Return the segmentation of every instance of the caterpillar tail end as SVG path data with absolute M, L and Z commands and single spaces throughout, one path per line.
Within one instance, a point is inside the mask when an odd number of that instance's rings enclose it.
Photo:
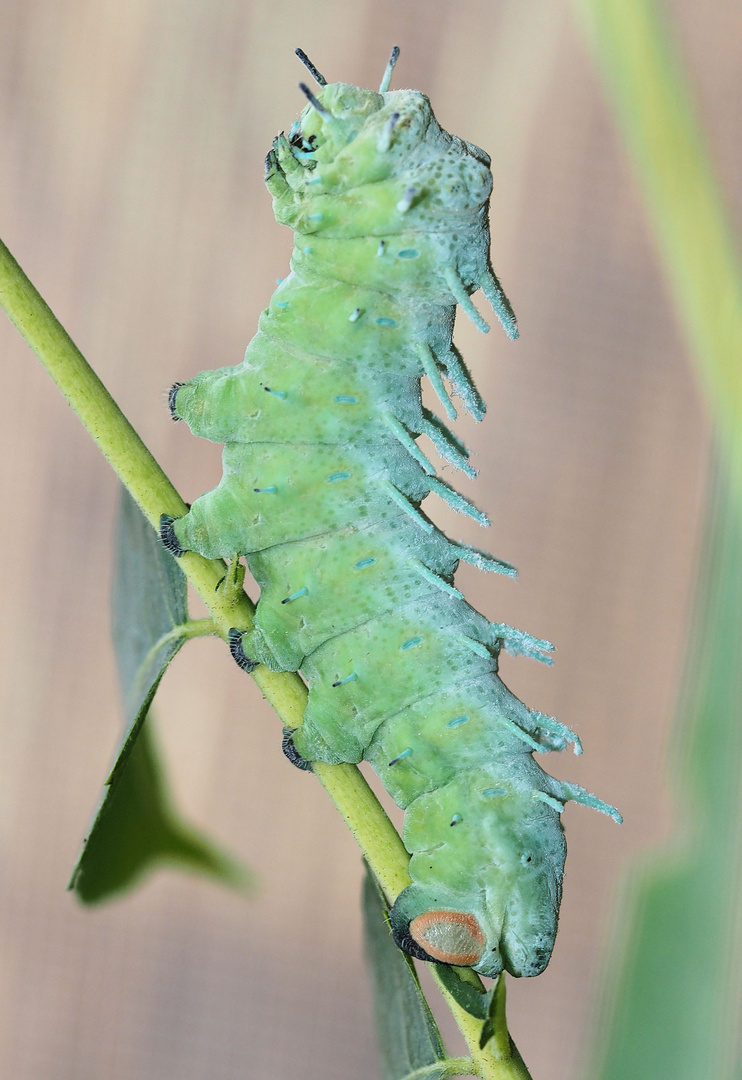
M 429 903 L 418 885 L 412 885 L 402 892 L 390 911 L 390 921 L 395 942 L 400 949 L 414 958 L 429 962 L 481 969 L 483 961 L 488 968 L 485 974 L 498 974 L 502 966 L 499 955 L 493 958 L 495 964 L 490 964 L 487 954 L 487 936 L 474 913 L 458 910 L 454 897 L 444 897 L 442 890 L 436 890 L 437 898 Z
M 171 554 L 177 558 L 182 557 L 187 551 L 181 545 L 176 535 L 174 527 L 175 523 L 178 519 L 166 514 L 162 514 L 160 518 L 160 532 L 159 537 L 162 544 Z
M 552 953 L 556 933 L 557 913 L 552 899 L 542 901 L 533 890 L 533 882 L 524 881 L 514 896 L 497 905 L 500 915 L 495 917 L 491 904 L 483 897 L 481 904 L 474 899 L 440 887 L 413 883 L 399 895 L 389 914 L 395 942 L 403 951 L 416 958 L 436 963 L 471 968 L 482 976 L 494 978 L 504 970 L 515 977 L 533 977 L 541 974 L 548 964 Z
M 421 960 L 426 962 L 437 963 L 441 962 L 425 951 L 417 941 L 411 934 L 409 928 L 409 924 L 399 927 L 392 923 L 392 929 L 393 939 L 398 948 L 405 953 L 415 959 Z

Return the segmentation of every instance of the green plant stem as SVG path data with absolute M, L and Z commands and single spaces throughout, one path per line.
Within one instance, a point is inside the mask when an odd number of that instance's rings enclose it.
M 471 1075 L 473 1063 L 471 1058 L 449 1058 L 444 1062 L 438 1061 L 407 1074 L 403 1080 L 426 1080 L 432 1076 L 437 1080 L 447 1080 L 454 1077 Z
M 186 504 L 84 357 L 4 244 L 0 240 L 0 304 L 41 361 L 98 446 L 156 531 L 163 513 L 179 517 L 187 512 Z M 408 871 L 409 856 L 383 808 L 356 766 L 346 764 L 334 766 L 316 762 L 313 769 L 357 841 L 366 860 L 391 902 L 411 880 Z M 229 575 L 222 560 L 210 560 L 190 551 L 177 561 L 209 610 L 215 632 L 227 641 L 230 628 L 250 629 L 255 608 L 243 590 L 234 589 L 234 575 Z M 484 1080 L 530 1080 L 517 1049 L 505 1060 L 495 1052 L 496 1038 L 482 1051 L 478 1046 L 483 1023 L 464 1011 L 446 992 L 442 991 L 470 1048 L 477 1075 Z M 276 673 L 261 665 L 252 676 L 286 727 L 299 726 L 307 699 L 307 687 L 297 673 Z
M 499 1080 L 531 1080 L 530 1075 L 508 1031 L 505 1012 L 506 994 L 505 975 L 501 974 L 497 981 L 494 993 L 495 997 L 494 1034 L 483 1049 L 479 1044 L 483 1026 L 481 1021 L 465 1011 L 450 995 L 437 975 L 437 971 L 433 967 L 433 973 L 440 991 L 447 1002 L 471 1050 L 476 1075 L 482 1077 L 495 1077 Z
M 189 619 L 184 623 L 175 626 L 160 637 L 153 645 L 139 665 L 137 672 L 137 679 L 141 673 L 147 671 L 154 658 L 165 645 L 181 639 L 184 641 L 198 637 L 213 635 L 217 633 L 213 619 L 208 618 Z

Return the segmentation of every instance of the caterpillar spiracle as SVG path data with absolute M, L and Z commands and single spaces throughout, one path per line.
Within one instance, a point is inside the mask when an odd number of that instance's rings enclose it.
M 498 677 L 498 657 L 502 649 L 548 661 L 552 645 L 478 614 L 453 583 L 458 561 L 512 576 L 514 568 L 478 550 L 449 540 L 420 509 L 430 492 L 485 525 L 485 515 L 440 478 L 416 440 L 425 434 L 443 459 L 473 477 L 464 446 L 443 421 L 421 404 L 421 379 L 427 377 L 449 419 L 457 417 L 447 386 L 478 421 L 485 408 L 451 337 L 458 304 L 482 332 L 489 328 L 469 297 L 480 288 L 511 339 L 518 333 L 513 311 L 490 265 L 488 212 L 492 181 L 488 154 L 440 128 L 424 93 L 388 89 L 399 50 L 394 49 L 378 93 L 343 82 L 328 83 L 300 49 L 296 51 L 320 86 L 316 94 L 300 83 L 308 102 L 287 136 L 280 133 L 265 161 L 276 219 L 296 234 L 290 274 L 277 288 L 240 365 L 200 374 L 170 390 L 170 410 L 199 436 L 224 444 L 222 481 L 178 519 L 162 518 L 161 539 L 176 556 L 192 549 L 209 558 L 243 556 L 261 590 L 252 631 L 232 634 L 232 652 L 242 667 L 300 671 L 310 690 L 302 724 L 283 743 L 294 763 L 369 761 L 405 814 L 403 835 L 413 879 L 389 912 L 396 943 L 415 958 L 472 967 L 485 976 L 539 974 L 549 961 L 555 939 L 566 849 L 560 814 L 569 799 L 621 818 L 617 811 L 576 785 L 555 780 L 536 764 L 532 753 L 582 747 L 570 728 L 521 704 Z

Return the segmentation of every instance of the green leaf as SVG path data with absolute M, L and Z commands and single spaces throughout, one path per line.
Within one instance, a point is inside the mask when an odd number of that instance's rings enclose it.
M 394 943 L 389 925 L 383 895 L 368 868 L 363 885 L 363 907 L 366 955 L 370 971 L 383 1080 L 401 1080 L 424 1069 L 423 1076 L 438 1080 L 450 1074 L 442 1039 L 423 994 L 411 959 L 401 952 Z
M 484 1049 L 489 1041 L 494 1038 L 497 1033 L 497 1024 L 500 1012 L 497 998 L 493 990 L 489 996 L 489 1007 L 487 1015 L 481 1031 L 479 1044 L 480 1049 Z M 498 979 L 497 987 L 501 980 Z
M 664 855 L 654 854 L 635 877 L 624 916 L 624 952 L 613 967 L 617 974 L 611 1010 L 605 1021 L 601 1070 L 590 1070 L 602 1080 L 624 1080 L 628 1077 L 686 1080 L 733 1077 L 732 1063 L 738 1051 L 739 1013 L 739 972 L 742 967 L 741 917 L 742 871 L 740 852 L 742 845 L 742 591 L 742 502 L 727 468 L 711 500 L 702 561 L 702 577 L 691 634 L 676 744 L 676 788 L 682 810 L 682 829 Z
M 679 728 L 675 739 L 677 795 L 683 821 L 671 846 L 648 857 L 633 878 L 621 920 L 625 952 L 614 961 L 613 1010 L 602 1023 L 606 1041 L 599 1075 L 605 1080 L 633 1077 L 681 1080 L 711 1077 L 728 1080 L 738 1052 L 740 940 L 742 785 L 742 368 L 742 275 L 738 245 L 681 64 L 682 51 L 673 40 L 663 7 L 657 0 L 573 0 L 582 12 L 644 197 L 669 292 L 690 349 L 713 422 L 724 471 L 709 509 L 697 608 L 690 632 Z
M 186 602 L 186 580 L 175 560 L 162 546 L 132 499 L 124 490 L 120 509 L 113 600 L 113 633 L 124 701 L 126 726 L 116 759 L 69 884 L 83 903 L 97 903 L 133 885 L 147 871 L 160 864 L 176 864 L 214 877 L 226 884 L 237 886 L 247 883 L 246 872 L 182 821 L 172 807 L 149 724 L 144 726 L 152 699 L 166 668 L 186 639 L 208 631 L 208 621 L 189 621 Z
M 470 969 L 461 969 L 446 965 L 440 965 L 438 969 L 439 980 L 460 1006 L 471 1015 L 480 1020 L 486 1020 L 490 1014 L 493 990 L 487 991 Z M 468 971 L 474 978 L 469 982 L 463 977 Z
M 125 766 L 104 792 L 90 832 L 73 875 L 71 885 L 82 902 L 89 904 L 100 902 L 131 887 L 149 870 L 159 865 L 172 864 L 213 876 L 228 884 L 241 885 L 245 876 L 234 863 L 176 817 L 170 807 L 156 750 L 149 727 L 150 720 L 140 728 L 139 735 L 129 751 Z
M 112 601 L 112 630 L 126 714 L 131 726 L 150 702 L 167 665 L 185 640 L 185 634 L 177 635 L 177 629 L 188 622 L 186 579 L 176 561 L 164 548 L 130 496 L 122 488 L 118 527 Z M 126 751 L 126 739 L 121 750 Z

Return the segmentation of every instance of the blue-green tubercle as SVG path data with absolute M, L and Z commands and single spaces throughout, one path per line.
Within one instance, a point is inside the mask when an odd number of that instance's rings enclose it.
M 253 631 L 242 636 L 239 655 L 277 670 L 300 670 L 310 689 L 303 724 L 291 735 L 295 751 L 307 761 L 370 762 L 397 803 L 406 809 L 403 835 L 413 880 L 391 909 L 397 944 L 418 957 L 473 966 L 481 974 L 537 975 L 549 962 L 556 931 L 566 849 L 559 815 L 566 799 L 589 803 L 619 819 L 618 813 L 581 789 L 548 776 L 532 755 L 579 744 L 570 729 L 520 703 L 497 676 L 501 649 L 549 661 L 550 644 L 483 617 L 466 602 L 452 580 L 461 558 L 487 570 L 513 575 L 510 565 L 447 539 L 419 507 L 430 492 L 486 525 L 484 514 L 441 480 L 416 440 L 425 433 L 441 456 L 471 476 L 465 448 L 445 423 L 421 405 L 421 379 L 428 377 L 449 420 L 456 417 L 452 394 L 479 420 L 485 408 L 451 339 L 457 303 L 483 331 L 488 328 L 469 296 L 481 288 L 511 339 L 517 337 L 516 319 L 490 266 L 488 212 L 492 181 L 487 154 L 440 129 L 422 92 L 387 90 L 389 70 L 380 94 L 343 83 L 321 84 L 288 136 L 278 135 L 265 163 L 276 218 L 296 233 L 290 275 L 280 282 L 241 365 L 203 373 L 171 392 L 173 416 L 184 419 L 196 435 L 225 443 L 223 479 L 178 521 L 164 521 L 163 540 L 177 553 L 192 549 L 210 558 L 244 556 L 261 590 Z

